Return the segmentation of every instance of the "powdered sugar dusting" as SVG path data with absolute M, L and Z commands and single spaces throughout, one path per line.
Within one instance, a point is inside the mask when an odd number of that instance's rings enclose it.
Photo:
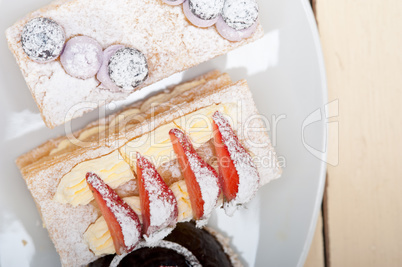
M 259 13 L 258 6 L 256 0 L 225 0 L 225 2 L 222 13 L 222 17 L 228 26 L 236 30 L 243 30 L 248 28 L 252 26 L 256 21 L 258 17 Z
M 177 178 L 182 177 L 181 171 L 180 170 L 179 165 L 175 164 L 173 163 L 175 162 L 169 162 L 169 164 L 164 165 L 166 166 L 170 166 L 168 167 L 170 171 L 173 178 Z
M 198 17 L 204 20 L 210 20 L 215 18 L 220 15 L 221 12 L 223 7 L 224 1 L 225 0 L 188 0 L 189 4 L 189 7 L 192 13 Z
M 145 242 L 146 242 L 148 246 L 152 247 L 157 246 L 157 243 L 171 233 L 174 228 L 175 227 L 165 227 L 147 236 L 148 235 L 144 235 Z
M 187 157 L 191 168 L 195 176 L 200 187 L 201 192 L 204 203 L 204 213 L 203 217 L 207 218 L 209 217 L 217 202 L 220 190 L 219 191 L 219 186 L 217 182 L 216 176 L 213 171 L 205 166 L 201 165 L 198 158 L 196 158 L 192 153 L 186 152 Z
M 62 67 L 59 61 L 42 64 L 31 61 L 23 51 L 20 42 L 22 28 L 30 19 L 40 16 L 51 18 L 59 23 L 64 28 L 67 39 L 79 35 L 89 36 L 99 42 L 103 49 L 113 44 L 122 44 L 130 47 L 134 47 L 143 52 L 149 63 L 149 78 L 135 90 L 152 84 L 173 74 L 184 70 L 262 37 L 263 31 L 261 25 L 252 38 L 238 42 L 231 42 L 221 37 L 213 27 L 205 29 L 195 27 L 186 20 L 181 6 L 170 6 L 161 1 L 149 0 L 136 1 L 118 0 L 111 1 L 105 0 L 60 0 L 29 15 L 7 30 L 7 38 L 9 46 L 15 56 L 30 90 L 40 109 L 47 126 L 52 127 L 65 123 L 68 110 L 80 103 L 87 102 L 97 103 L 95 105 L 76 112 L 69 119 L 80 117 L 84 113 L 94 109 L 100 105 L 125 98 L 133 92 L 113 92 L 98 83 L 95 77 L 85 80 L 78 79 L 67 74 Z
M 114 189 L 118 195 L 122 197 L 126 197 L 134 195 L 138 195 L 138 189 L 136 180 L 132 179 L 125 183 Z
M 215 24 L 218 19 L 218 16 L 214 18 L 207 20 L 201 18 L 194 13 L 195 12 L 191 10 L 190 6 L 189 1 L 185 1 L 183 5 L 183 11 L 186 17 L 194 26 L 202 28 L 206 28 L 210 27 Z
M 111 45 L 103 51 L 103 57 L 102 64 L 98 72 L 96 77 L 101 83 L 102 87 L 103 87 L 115 93 L 121 91 L 121 89 L 110 79 L 108 66 L 110 58 L 120 49 L 124 48 L 124 46 L 122 45 Z
M 97 175 L 92 173 L 87 176 L 87 182 L 92 185 L 93 188 L 99 192 L 99 193 L 105 201 L 106 205 L 111 211 L 114 215 L 120 226 L 123 234 L 124 239 L 124 243 L 127 248 L 133 248 L 139 242 L 140 238 L 139 223 L 138 218 L 134 219 L 133 217 L 134 211 L 130 212 L 127 204 L 123 205 L 115 201 L 117 194 L 113 193 L 113 191 L 109 190 L 107 186 L 100 179 Z
M 183 132 L 178 130 L 173 132 L 174 133 L 183 147 L 188 160 L 189 166 L 194 174 L 196 180 L 199 185 L 203 202 L 204 200 L 203 211 L 203 216 L 200 222 L 197 222 L 197 226 L 202 226 L 206 224 L 205 219 L 208 219 L 216 205 L 219 197 L 220 192 L 220 188 L 217 175 L 214 169 L 202 160 L 196 153 L 194 149 L 187 139 Z
M 98 220 L 89 227 L 83 236 L 90 249 L 97 255 L 111 254 L 116 253 L 112 242 L 111 241 L 111 236 L 105 220 L 102 215 Z M 193 217 L 190 200 L 187 192 L 187 188 L 184 180 L 180 180 L 169 187 L 173 192 L 178 204 L 178 212 L 177 221 L 180 222 L 190 221 Z M 159 241 L 169 234 L 174 229 L 174 225 L 172 225 L 150 234 L 149 236 L 145 235 L 143 236 L 149 246 L 155 245 Z M 142 222 L 140 197 L 136 196 L 122 198 L 133 210 L 139 217 L 140 222 Z
M 173 250 L 180 254 L 184 256 L 190 266 L 197 267 L 202 267 L 202 266 L 198 260 L 192 253 L 191 251 L 177 243 L 176 243 L 169 241 L 162 240 L 155 244 L 155 247 L 159 247 Z M 117 267 L 120 262 L 127 254 L 119 256 L 119 255 L 115 256 L 110 265 L 110 267 Z M 137 246 L 135 250 L 147 247 L 149 247 L 147 243 L 143 242 L 140 242 Z
M 149 242 L 154 242 L 161 239 L 171 231 L 167 231 L 163 229 L 169 226 L 176 226 L 178 212 L 177 201 L 172 191 L 164 182 L 161 177 L 152 164 L 138 153 L 137 154 L 137 161 L 141 169 L 142 182 L 149 200 L 150 224 L 145 234 L 145 238 L 148 238 Z
M 120 49 L 113 55 L 111 57 L 108 64 L 109 75 L 111 80 L 119 87 L 125 90 L 131 91 L 143 82 L 148 76 L 148 64 L 146 58 L 142 52 L 134 48 L 130 48 L 126 47 Z
M 146 189 L 149 193 L 150 199 L 151 222 L 151 226 L 162 227 L 167 221 L 167 220 L 174 211 L 175 207 L 174 202 L 172 196 L 162 191 L 158 188 L 158 184 L 152 178 L 154 174 L 154 170 L 148 170 L 143 171 L 143 177 L 148 181 L 144 184 Z M 167 197 L 171 201 L 165 201 Z
M 218 111 L 213 115 L 213 119 L 217 126 L 222 136 L 222 141 L 227 148 L 230 156 L 234 164 L 239 177 L 238 193 L 232 201 L 224 204 L 225 211 L 228 215 L 232 215 L 238 206 L 246 203 L 250 201 L 258 190 L 259 184 L 259 176 L 258 171 L 250 155 L 240 143 L 233 131 L 227 119 L 222 116 Z
M 46 18 L 34 18 L 27 23 L 24 27 L 21 36 L 21 41 L 22 47 L 27 55 L 32 59 L 39 62 L 45 62 L 53 60 L 57 58 L 63 50 L 65 41 L 65 36 L 63 28 L 53 20 Z
M 97 41 L 91 38 L 84 36 L 78 36 L 73 38 L 68 41 L 62 55 L 61 54 L 60 61 L 64 68 L 67 73 L 74 77 L 85 79 L 95 76 L 99 69 L 102 63 L 103 53 L 102 48 Z
M 40 147 L 19 158 L 17 162 L 31 193 L 37 204 L 45 225 L 56 248 L 59 253 L 63 266 L 77 266 L 86 265 L 97 258 L 89 249 L 82 236 L 85 231 L 99 216 L 96 209 L 91 205 L 74 207 L 70 205 L 57 203 L 51 200 L 56 191 L 60 179 L 76 165 L 84 161 L 97 158 L 110 153 L 126 140 L 130 140 L 150 132 L 160 125 L 177 119 L 177 114 L 168 110 L 154 117 L 154 124 L 150 124 L 146 121 L 133 126 L 130 130 L 122 133 L 119 140 L 112 139 L 104 146 L 67 152 L 55 159 L 46 159 L 39 161 L 43 158 L 44 148 Z M 258 165 L 260 176 L 260 186 L 264 185 L 274 179 L 280 177 L 281 171 L 276 159 L 276 155 L 266 132 L 252 131 L 246 138 L 240 134 L 244 132 L 245 125 L 256 128 L 265 128 L 264 123 L 260 120 L 254 120 L 248 125 L 246 119 L 258 114 L 249 89 L 245 81 L 240 81 L 225 87 L 218 86 L 220 78 L 203 86 L 192 89 L 174 98 L 180 100 L 179 106 L 185 115 L 216 103 L 238 103 L 239 112 L 241 116 L 233 126 L 237 131 L 239 139 L 248 151 L 259 158 L 265 158 L 274 164 L 270 165 Z M 265 146 L 250 146 L 247 140 L 260 144 L 265 144 Z M 32 163 L 26 163 L 25 156 L 33 159 Z M 46 145 L 53 144 L 55 140 L 50 140 Z M 177 9 L 167 5 L 168 8 Z M 175 103 L 170 101 L 166 103 Z
M 60 256 L 62 266 L 83 266 L 97 259 L 97 258 L 89 249 L 83 238 L 83 234 L 91 223 L 93 223 L 99 216 L 98 212 L 93 205 L 89 205 L 74 207 L 68 204 L 63 204 L 53 201 L 52 199 L 57 189 L 57 186 L 62 176 L 72 169 L 72 167 L 88 158 L 94 158 L 111 152 L 106 148 L 102 147 L 94 150 L 89 150 L 83 153 L 78 157 L 62 161 L 52 168 L 46 168 L 34 173 L 29 166 L 24 175 L 25 180 L 30 191 L 37 205 L 42 218 L 44 227 L 48 230 L 50 236 Z M 27 174 L 32 175 L 28 179 Z

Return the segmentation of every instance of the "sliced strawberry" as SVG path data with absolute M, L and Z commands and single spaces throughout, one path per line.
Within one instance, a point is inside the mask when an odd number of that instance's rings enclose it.
M 171 189 L 166 184 L 152 163 L 138 153 L 137 154 L 137 174 L 139 191 L 143 223 L 143 231 L 148 238 L 154 233 L 163 230 L 167 227 L 174 227 L 177 221 L 178 211 L 177 201 Z
M 120 255 L 124 253 L 127 253 L 133 250 L 141 238 L 141 225 L 137 215 L 116 193 L 115 191 L 106 184 L 95 174 L 90 172 L 86 174 L 86 180 L 90 189 L 91 190 L 105 220 L 107 224 L 112 237 L 116 253 Z
M 226 118 L 218 111 L 216 111 L 213 116 L 214 143 L 216 152 L 218 159 L 219 170 L 222 177 L 222 189 L 226 202 L 225 207 L 226 213 L 231 214 L 233 213 L 236 207 L 250 201 L 258 189 L 259 185 L 259 176 L 258 171 L 250 155 L 241 144 Z
M 169 133 L 171 140 L 185 179 L 195 219 L 200 220 L 207 219 L 217 203 L 220 193 L 220 188 L 219 179 L 215 169 L 205 162 L 197 153 L 186 135 L 178 129 L 172 129 Z

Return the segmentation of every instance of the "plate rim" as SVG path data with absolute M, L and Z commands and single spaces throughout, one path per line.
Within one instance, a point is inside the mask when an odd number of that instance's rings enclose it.
M 326 178 L 328 150 L 328 140 L 327 136 L 328 132 L 328 123 L 323 126 L 324 133 L 323 137 L 324 141 L 325 154 L 324 152 L 321 157 L 319 181 L 318 190 L 316 198 L 314 205 L 314 211 L 311 220 L 308 232 L 307 237 L 304 243 L 303 249 L 298 261 L 297 266 L 300 267 L 304 266 L 306 260 L 310 250 L 313 239 L 315 234 L 320 208 L 322 204 L 325 184 L 326 184 Z M 324 104 L 328 103 L 328 90 L 326 73 L 324 57 L 318 29 L 316 19 L 312 9 L 312 5 L 309 0 L 300 0 L 313 38 L 319 71 Z
M 313 213 L 310 220 L 307 236 L 304 242 L 303 248 L 298 258 L 297 266 L 303 266 L 307 258 L 315 232 L 318 218 L 323 197 L 327 166 L 326 164 L 328 151 L 328 140 L 327 136 L 328 130 L 328 124 L 324 124 L 322 129 L 324 133 L 322 137 L 324 141 L 323 144 L 326 152 L 322 154 L 319 173 L 318 188 L 316 192 L 315 200 L 313 209 Z M 328 94 L 327 81 L 323 54 L 317 25 L 313 11 L 309 0 L 300 0 L 305 17 L 306 17 L 308 26 L 311 33 L 315 53 L 317 57 L 317 61 L 319 74 L 318 79 L 320 79 L 322 98 L 321 100 L 323 104 L 328 103 Z

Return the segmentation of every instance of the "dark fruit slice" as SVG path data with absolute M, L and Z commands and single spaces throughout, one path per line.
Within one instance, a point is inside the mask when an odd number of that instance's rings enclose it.
M 237 31 L 245 30 L 250 27 L 257 22 L 259 11 L 258 5 L 256 0 L 225 0 L 222 10 L 222 17 L 225 23 L 231 28 Z
M 116 52 L 125 47 L 122 45 L 112 45 L 108 47 L 103 51 L 103 55 L 102 64 L 97 74 L 96 78 L 101 82 L 102 86 L 112 91 L 113 92 L 117 92 L 121 91 L 121 88 L 120 88 L 110 79 L 109 72 L 108 64 L 110 60 L 110 59 Z
M 24 51 L 29 58 L 35 61 L 40 63 L 44 63 L 49 62 L 58 58 L 62 52 L 65 44 L 65 33 L 62 27 L 56 22 L 51 19 L 42 17 L 38 17 L 27 22 L 22 30 L 21 37 L 21 44 Z
M 147 79 L 149 71 L 148 66 L 147 59 L 143 53 L 137 49 L 128 47 L 126 47 L 118 50 L 111 56 L 108 65 L 108 70 L 110 79 L 114 82 L 115 85 L 123 90 L 132 90 L 141 84 Z
M 258 171 L 250 155 L 241 144 L 226 118 L 220 113 L 216 111 L 213 116 L 214 143 L 218 160 L 219 168 L 222 179 L 222 190 L 226 201 L 225 206 L 226 214 L 231 215 L 236 210 L 236 206 L 244 204 L 251 200 L 257 191 L 259 186 L 259 178 Z
M 184 176 L 188 191 L 195 219 L 198 220 L 203 220 L 208 218 L 216 205 L 220 194 L 220 188 L 219 179 L 215 169 L 205 162 L 197 153 L 186 135 L 178 129 L 172 129 L 169 133 L 174 150 L 176 154 Z
M 225 0 L 217 0 L 213 1 L 207 0 L 188 0 L 190 10 L 194 15 L 203 20 L 209 20 L 217 18 L 221 13 L 224 5 Z
M 194 25 L 198 27 L 204 28 L 209 27 L 215 24 L 220 16 L 224 4 L 224 0 L 216 0 L 212 1 L 208 0 L 188 0 L 183 3 L 183 11 L 187 19 Z
M 154 233 L 168 227 L 174 227 L 177 221 L 178 212 L 177 201 L 171 189 L 166 184 L 152 163 L 138 153 L 137 154 L 137 174 L 141 207 L 143 223 L 143 231 L 145 235 L 150 236 Z
M 86 174 L 86 180 L 90 189 L 91 190 L 105 220 L 107 224 L 112 237 L 116 253 L 120 255 L 132 251 L 140 240 L 141 236 L 141 226 L 137 214 L 117 195 L 115 191 L 106 184 L 95 174 L 90 172 Z

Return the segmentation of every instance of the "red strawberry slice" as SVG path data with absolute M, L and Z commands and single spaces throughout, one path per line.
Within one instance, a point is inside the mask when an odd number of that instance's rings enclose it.
M 177 201 L 172 191 L 164 181 L 152 163 L 137 152 L 137 174 L 141 207 L 143 222 L 143 231 L 147 237 L 149 237 L 156 232 L 163 230 L 167 227 L 175 227 L 177 220 L 178 212 Z
M 105 219 L 112 237 L 116 253 L 120 255 L 132 251 L 140 240 L 141 234 L 141 225 L 137 215 L 131 208 L 131 207 L 122 200 L 113 189 L 106 184 L 96 174 L 88 172 L 86 175 L 86 180 L 90 189 L 92 192 L 96 201 L 100 208 L 101 212 Z
M 199 156 L 191 143 L 185 134 L 178 129 L 172 129 L 169 133 L 171 140 L 185 179 L 195 219 L 198 220 L 203 220 L 208 218 L 216 205 L 220 194 L 220 185 L 218 176 L 214 168 L 208 164 Z
M 254 196 L 258 189 L 259 185 L 259 176 L 258 171 L 250 155 L 241 144 L 226 118 L 218 111 L 216 111 L 213 116 L 214 143 L 216 152 L 218 159 L 219 170 L 222 177 L 222 189 L 225 199 L 225 212 L 230 215 L 235 211 L 237 206 L 247 203 Z

